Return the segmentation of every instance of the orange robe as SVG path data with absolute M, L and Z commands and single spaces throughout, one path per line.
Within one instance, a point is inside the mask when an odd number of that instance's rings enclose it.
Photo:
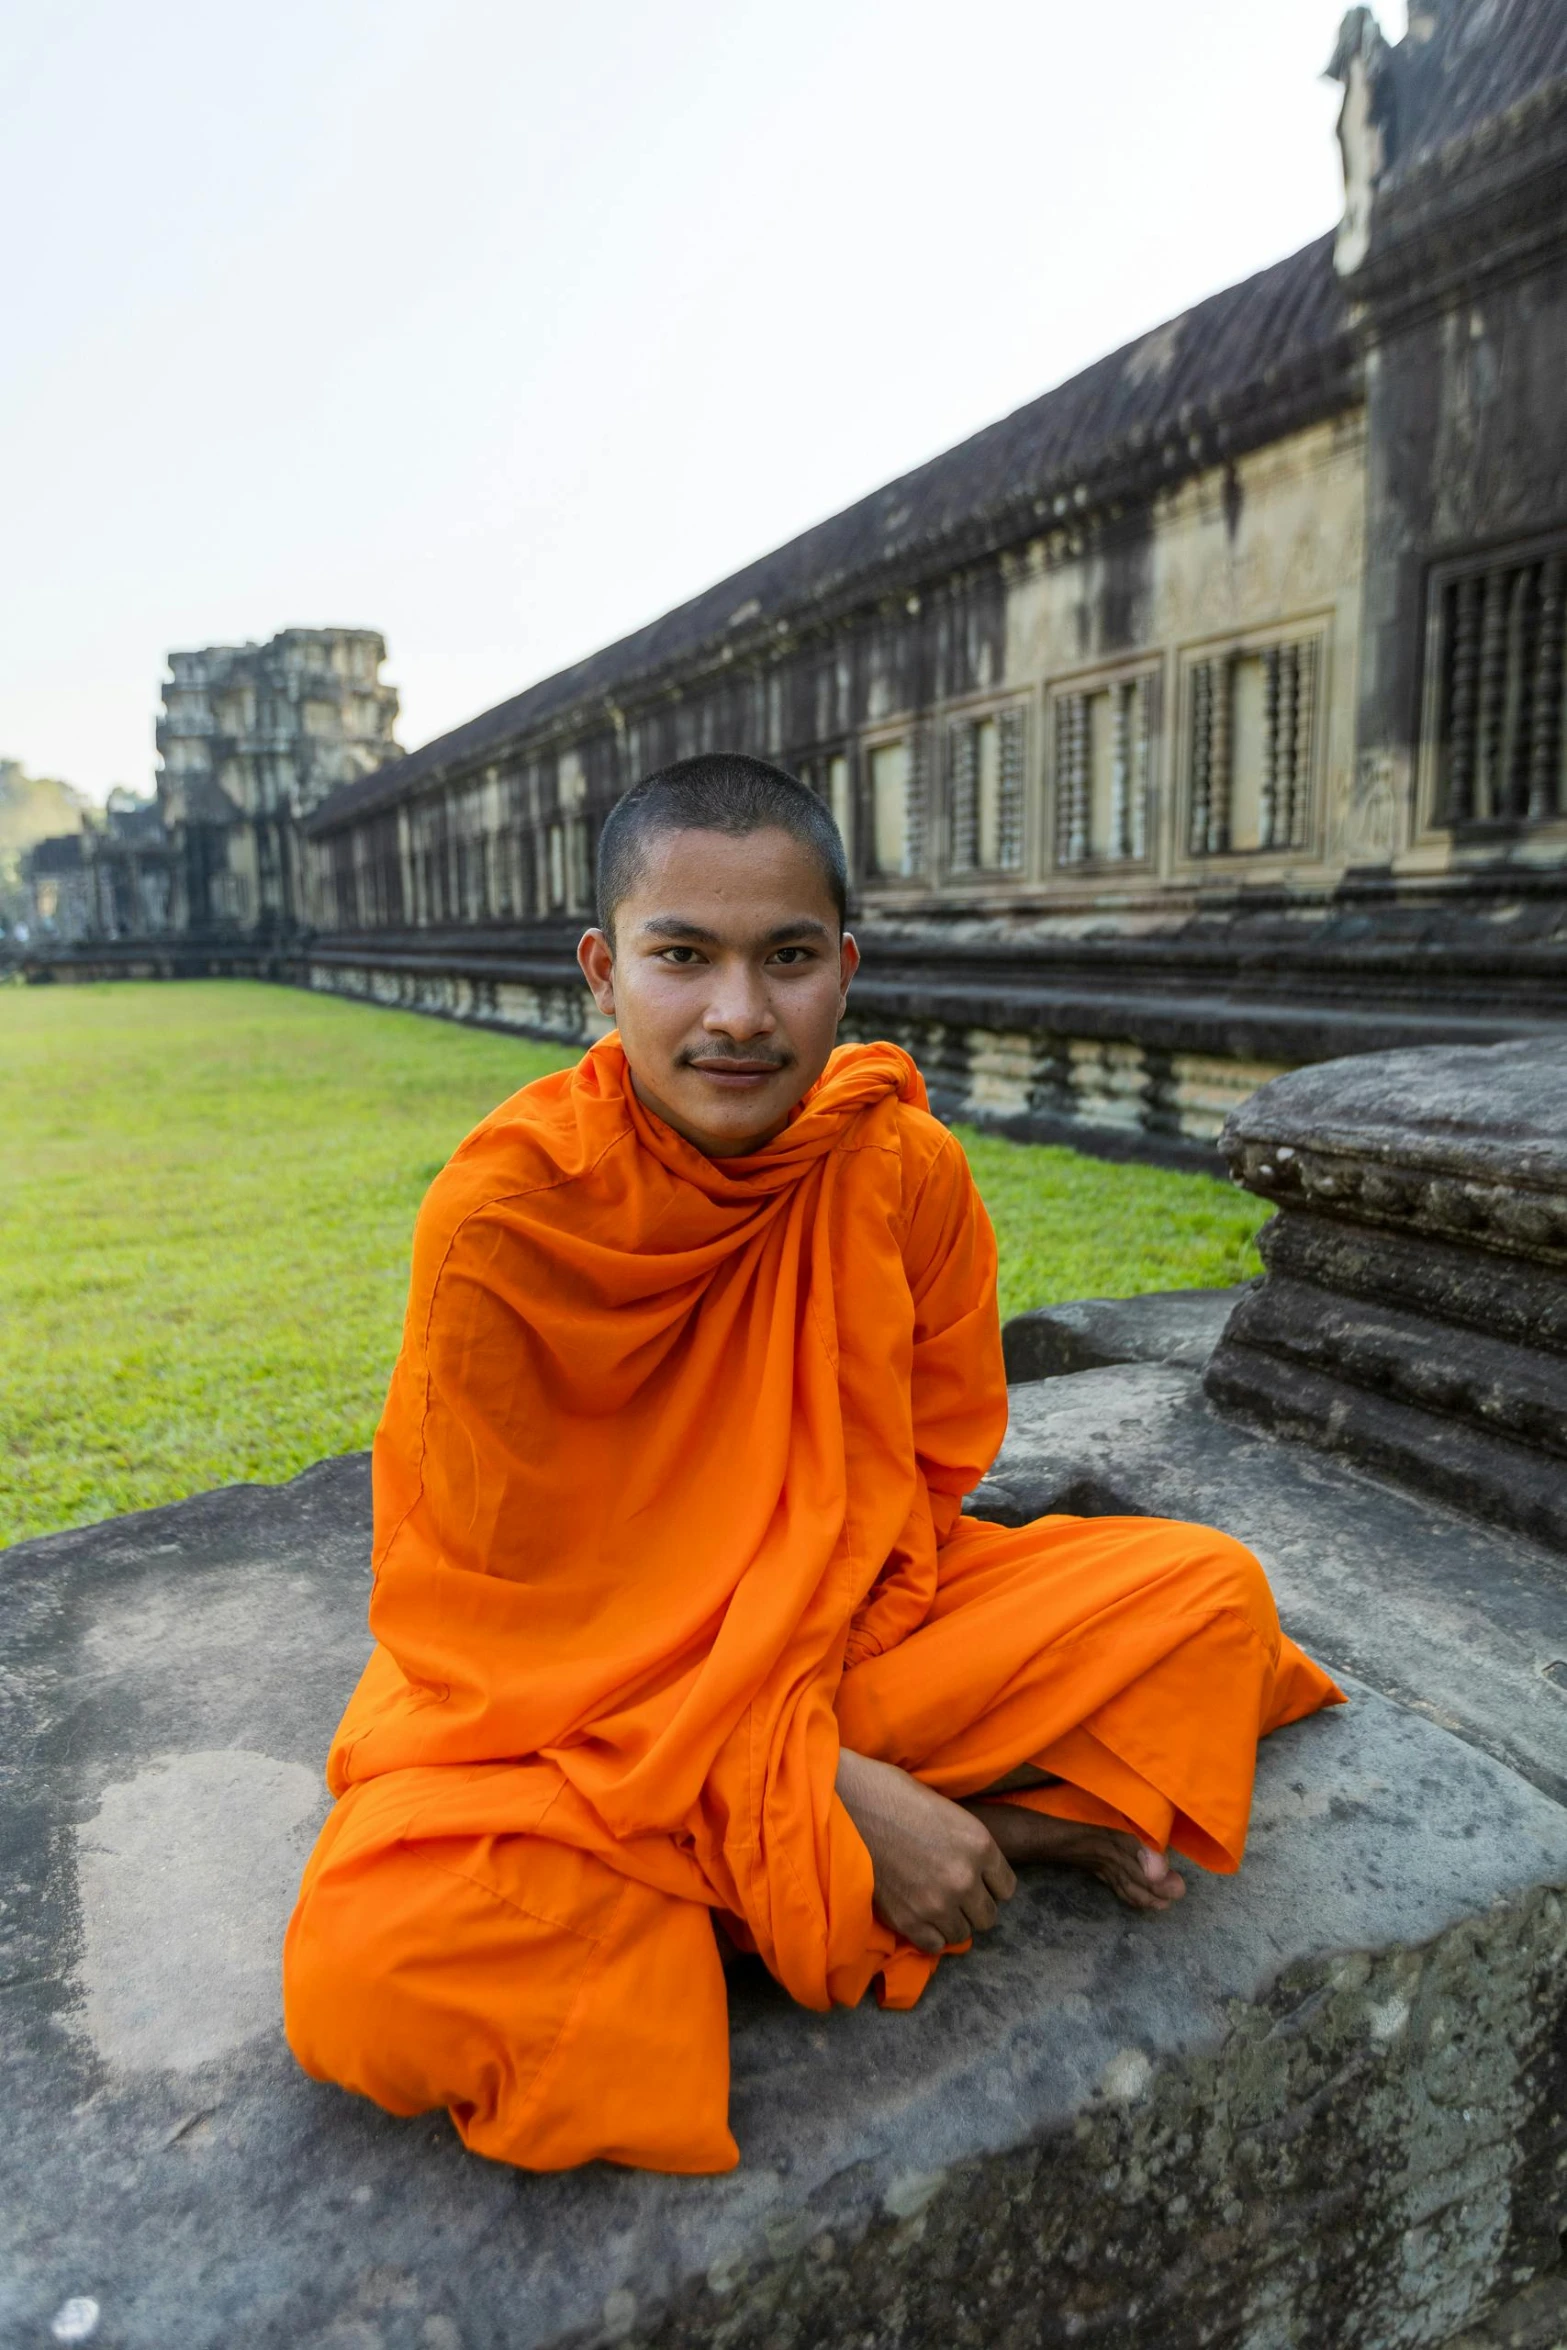
M 745 1159 L 709 1160 L 644 1110 L 615 1037 L 501 1106 L 458 1150 L 419 1215 L 403 1344 L 375 1447 L 374 1652 L 332 1744 L 327 1777 L 337 1800 L 308 1866 L 285 1950 L 286 2031 L 303 2067 L 406 2115 L 445 2105 L 471 2148 L 532 2169 L 602 2158 L 682 2173 L 730 2168 L 727 2008 L 713 1910 L 805 2007 L 857 2002 L 875 1979 L 888 2005 L 912 2005 L 935 1966 L 875 1918 L 870 1859 L 833 1787 L 841 1741 L 957 1797 L 1029 1760 L 1064 1782 L 1018 1800 L 1123 1827 L 1221 1871 L 1241 1860 L 1259 1734 L 1338 1698 L 1333 1683 L 1283 1637 L 1261 1568 L 1226 1535 L 1157 1521 L 1052 1518 L 1012 1531 L 959 1516 L 1007 1425 L 992 1235 L 960 1145 L 928 1115 L 914 1064 L 893 1045 L 844 1046 L 780 1137 Z

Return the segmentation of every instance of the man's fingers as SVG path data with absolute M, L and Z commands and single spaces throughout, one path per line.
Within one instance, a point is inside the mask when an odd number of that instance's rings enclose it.
M 995 1925 L 998 1913 L 996 1902 L 982 1884 L 965 1903 L 965 1917 L 968 1930 L 972 1933 L 986 1933 Z
M 839 1760 L 838 1792 L 871 1856 L 877 1914 L 915 1947 L 934 1956 L 995 1926 L 998 1903 L 1013 1897 L 1016 1877 L 989 1830 L 971 1811 L 928 1788 L 912 1775 L 843 1750 Z
M 982 1872 L 985 1885 L 997 1902 L 1006 1902 L 1013 1897 L 1017 1889 L 1017 1880 L 1014 1870 L 992 1838 L 990 1852 L 985 1861 Z
M 970 1931 L 967 1921 L 956 1911 L 935 1916 L 923 1914 L 902 1902 L 888 1905 L 877 1904 L 883 1921 L 906 1940 L 928 1955 L 939 1956 L 952 1944 L 968 1939 Z

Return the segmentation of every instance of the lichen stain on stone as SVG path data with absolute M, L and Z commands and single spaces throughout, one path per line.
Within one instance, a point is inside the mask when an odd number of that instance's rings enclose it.
M 1127 2048 L 1118 2051 L 1106 2067 L 1100 2085 L 1105 2098 L 1122 2103 L 1134 2103 L 1144 2095 L 1152 2075 L 1150 2059 L 1140 2050 Z
M 319 1778 L 304 1765 L 238 1749 L 162 1756 L 104 1792 L 96 1817 L 76 1829 L 77 1871 L 85 1940 L 80 1974 L 82 2024 L 100 2059 L 115 2072 L 191 2071 L 281 2027 L 280 1958 L 282 1937 L 310 1840 L 327 1803 Z

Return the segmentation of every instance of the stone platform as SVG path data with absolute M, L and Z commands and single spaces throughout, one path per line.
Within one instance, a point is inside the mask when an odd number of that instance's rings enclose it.
M 1457 1518 L 1221 1420 L 1190 1373 L 1142 1366 L 1016 1389 L 1014 1434 L 979 1505 L 1002 1515 L 1096 1495 L 1166 1459 L 1166 1501 L 1228 1518 L 1259 1542 L 1294 1627 L 1360 1679 L 1350 1709 L 1283 1733 L 1263 1751 L 1252 1850 L 1238 1880 L 1201 1877 L 1171 1917 L 1135 1921 L 1086 1881 L 1035 1877 L 982 1949 L 947 1966 L 912 2015 L 801 2013 L 755 1968 L 734 1984 L 736 2174 L 692 2182 L 612 2171 L 528 2178 L 466 2155 L 442 2116 L 402 2123 L 297 2074 L 278 2034 L 277 1946 L 299 1869 L 324 1805 L 319 1762 L 365 1645 L 369 1490 L 362 1460 L 326 1464 L 283 1489 L 245 1488 L 8 1551 L 0 1574 L 5 1670 L 5 2091 L 0 2167 L 0 2343 L 45 2345 L 66 2303 L 97 2303 L 96 2339 L 117 2349 L 517 2350 L 576 2342 L 1017 2346 L 1438 2344 L 1552 2266 L 1560 2227 L 1567 1859 L 1567 1694 L 1535 1668 L 1567 1647 L 1567 1597 L 1531 1547 Z M 1464 1575 L 1515 1593 L 1510 1629 L 1464 1618 Z M 1283 1457 L 1306 1481 L 1285 1490 L 1259 1465 Z M 1390 1547 L 1403 1582 L 1381 1585 Z

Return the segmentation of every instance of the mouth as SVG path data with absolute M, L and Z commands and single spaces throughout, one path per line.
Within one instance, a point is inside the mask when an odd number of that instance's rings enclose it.
M 780 1075 L 788 1065 L 786 1061 L 749 1058 L 727 1055 L 708 1055 L 689 1057 L 684 1064 L 724 1090 L 745 1091 L 757 1090 Z

